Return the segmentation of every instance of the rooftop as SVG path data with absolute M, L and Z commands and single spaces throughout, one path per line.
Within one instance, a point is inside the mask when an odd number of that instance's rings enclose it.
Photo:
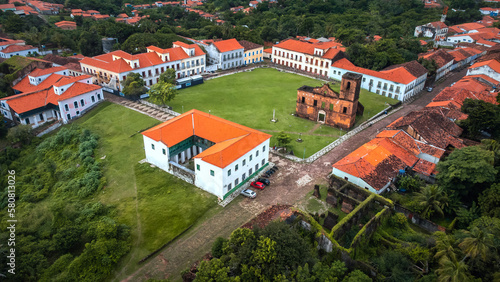
M 215 145 L 207 149 L 194 157 L 214 165 L 218 167 L 223 168 L 230 164 L 245 154 L 271 137 L 270 135 L 203 112 L 196 110 L 191 110 L 183 114 L 143 132 L 142 134 L 156 141 L 160 141 L 169 147 L 171 147 L 193 136 L 197 136 L 215 143 Z M 177 134 L 170 134 L 174 132 Z
M 229 40 L 225 40 L 217 41 L 212 43 L 217 49 L 218 51 L 222 53 L 230 51 L 232 51 L 240 49 L 244 49 L 244 47 L 238 43 L 239 42 L 235 39 L 227 39 Z
M 262 48 L 263 46 L 249 41 L 243 40 L 239 40 L 238 42 L 242 47 L 243 45 L 244 51 L 252 50 L 253 49 Z

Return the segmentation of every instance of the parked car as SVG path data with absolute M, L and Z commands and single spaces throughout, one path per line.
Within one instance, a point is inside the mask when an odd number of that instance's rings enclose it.
M 241 195 L 245 196 L 249 198 L 253 198 L 252 199 L 256 197 L 256 193 L 250 189 L 246 189 L 242 191 L 241 190 Z
M 252 181 L 250 185 L 255 188 L 263 190 L 265 186 L 262 182 L 260 182 L 254 181 L 253 183 Z
M 433 87 L 427 87 L 427 91 L 430 92 L 433 90 Z
M 270 185 L 270 181 L 268 179 L 262 178 L 260 178 L 255 181 L 260 182 L 266 185 L 266 186 Z

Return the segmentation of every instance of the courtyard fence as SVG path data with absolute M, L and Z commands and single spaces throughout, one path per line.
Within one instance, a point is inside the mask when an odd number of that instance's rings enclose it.
M 167 108 L 163 107 L 157 105 L 146 101 L 141 99 L 142 100 L 139 100 L 140 103 L 148 106 L 158 110 L 163 111 L 169 114 L 175 116 L 173 117 L 178 116 L 181 114 L 179 113 L 174 111 Z

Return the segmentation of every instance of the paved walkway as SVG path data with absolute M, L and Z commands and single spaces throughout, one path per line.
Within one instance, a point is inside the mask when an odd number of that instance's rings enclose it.
M 277 204 L 294 204 L 312 190 L 315 184 L 327 184 L 327 177 L 331 172 L 331 165 L 344 157 L 357 148 L 375 137 L 379 131 L 398 118 L 425 106 L 445 87 L 458 80 L 465 75 L 466 69 L 458 73 L 450 73 L 446 79 L 431 92 L 423 92 L 412 104 L 404 104 L 400 110 L 359 133 L 310 164 L 300 164 L 270 154 L 270 161 L 275 163 L 280 169 L 270 179 L 272 185 L 261 191 L 257 191 L 257 199 L 237 199 L 221 211 L 191 230 L 161 252 L 155 257 L 146 262 L 139 270 L 129 276 L 123 281 L 144 281 L 150 278 L 162 279 L 169 278 L 173 281 L 181 280 L 180 272 L 186 269 L 210 250 L 212 244 L 218 236 L 228 237 L 233 230 L 239 227 L 256 215 L 272 205 Z

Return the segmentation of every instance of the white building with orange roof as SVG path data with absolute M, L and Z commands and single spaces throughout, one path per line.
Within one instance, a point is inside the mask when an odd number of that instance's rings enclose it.
M 144 146 L 147 161 L 168 172 L 178 176 L 202 189 L 223 199 L 247 186 L 249 181 L 268 165 L 269 143 L 271 135 L 261 132 L 197 110 L 191 110 L 183 114 L 143 132 Z M 185 167 L 190 160 L 194 160 L 194 170 Z
M 483 74 L 495 80 L 500 81 L 500 63 L 496 60 L 487 60 L 489 61 L 485 61 L 476 63 L 468 68 L 467 75 L 478 75 Z
M 113 90 L 121 90 L 120 82 L 124 81 L 129 73 L 139 73 L 148 88 L 158 82 L 160 74 L 171 68 L 175 70 L 178 78 L 189 77 L 202 74 L 205 70 L 205 54 L 197 44 L 188 44 L 181 42 L 175 41 L 172 48 L 164 49 L 153 46 L 147 47 L 147 53 L 132 55 L 120 50 L 90 58 L 86 57 L 80 61 L 83 73 L 94 76 L 94 80 L 100 85 L 107 87 Z
M 344 58 L 334 62 L 331 66 L 329 76 L 330 77 L 340 81 L 344 73 L 349 72 L 357 73 L 363 75 L 361 87 L 362 88 L 380 95 L 399 100 L 404 101 L 418 93 L 423 89 L 427 78 L 427 70 L 417 62 L 413 61 L 398 65 L 395 65 L 380 71 L 376 71 L 359 67 L 356 66 Z
M 431 177 L 436 173 L 435 169 L 436 165 L 445 152 L 445 150 L 418 140 L 416 140 L 403 130 L 382 130 L 376 137 L 355 150 L 344 158 L 332 165 L 332 174 L 351 182 L 372 192 L 379 194 L 385 191 L 389 186 L 400 170 L 411 168 L 416 172 L 427 177 Z
M 10 58 L 14 56 L 23 56 L 25 57 L 39 52 L 39 48 L 29 45 L 11 45 L 1 50 L 0 51 L 0 57 L 5 58 Z
M 0 108 L 3 115 L 15 123 L 28 124 L 37 127 L 49 121 L 56 120 L 60 120 L 65 123 L 74 118 L 79 116 L 99 102 L 103 100 L 102 87 L 92 84 L 92 76 L 86 75 L 76 77 L 68 76 L 68 70 L 63 67 L 55 67 L 47 69 L 36 69 L 14 86 L 13 87 L 18 94 L 0 99 Z
M 25 41 L 23 40 L 15 40 L 7 38 L 0 37 L 0 50 L 2 50 L 12 45 L 25 45 Z
M 236 39 L 227 39 L 229 40 L 224 40 L 212 42 L 205 48 L 207 52 L 208 60 L 209 63 L 217 66 L 217 69 L 225 70 L 244 65 L 244 47 L 240 45 Z
M 322 42 L 317 41 L 316 43 L 310 42 L 311 38 L 306 41 L 292 39 L 288 39 L 280 42 L 272 47 L 272 62 L 276 64 L 324 76 L 328 75 L 331 65 L 333 61 L 344 57 L 342 52 L 346 49 L 339 43 L 334 41 Z

